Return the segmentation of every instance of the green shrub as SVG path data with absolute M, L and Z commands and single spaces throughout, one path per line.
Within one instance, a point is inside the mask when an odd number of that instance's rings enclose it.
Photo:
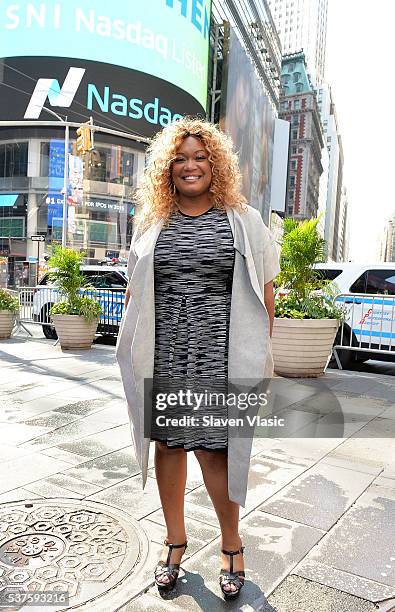
M 100 303 L 95 300 L 86 296 L 79 296 L 73 303 L 66 301 L 57 302 L 50 308 L 50 316 L 59 314 L 64 315 L 77 315 L 82 316 L 89 322 L 100 317 L 101 311 Z
M 0 288 L 0 311 L 5 310 L 3 311 L 8 311 L 14 313 L 18 312 L 19 308 L 19 302 L 18 298 L 14 296 L 8 291 L 6 289 Z
M 318 263 L 325 261 L 325 241 L 317 229 L 319 218 L 301 221 L 290 219 L 284 219 L 284 232 L 280 259 L 281 271 L 276 280 L 276 285 L 281 288 L 276 291 L 275 310 L 275 316 L 280 318 L 303 319 L 314 319 L 333 318 L 341 320 L 345 317 L 345 307 L 334 305 L 333 300 L 337 292 L 334 284 L 322 278 L 321 272 L 313 266 Z M 287 290 L 282 294 L 281 289 Z
M 71 249 L 58 246 L 54 246 L 48 263 L 53 270 L 50 273 L 51 280 L 56 282 L 58 288 L 61 293 L 66 299 L 56 303 L 50 308 L 50 315 L 59 314 L 69 314 L 82 316 L 89 321 L 99 317 L 102 311 L 101 307 L 98 301 L 82 294 L 84 289 L 96 293 L 94 289 L 87 281 L 80 269 L 85 253 L 75 251 Z

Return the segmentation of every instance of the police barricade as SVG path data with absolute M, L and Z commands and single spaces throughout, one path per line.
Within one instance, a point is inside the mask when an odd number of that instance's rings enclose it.
M 53 324 L 51 320 L 49 312 L 52 305 L 64 299 L 60 291 L 55 287 L 40 285 L 36 287 L 22 287 L 18 289 L 19 310 L 18 322 L 22 324 L 38 324 L 43 326 L 44 334 L 48 337 L 53 337 Z M 104 289 L 86 290 L 81 290 L 82 295 L 96 299 L 100 304 L 102 309 L 97 332 L 100 334 L 117 336 L 124 309 L 125 295 L 125 289 Z
M 375 354 L 392 356 L 395 361 L 395 295 L 373 294 L 344 294 L 336 295 L 334 300 L 336 304 L 344 306 L 345 312 L 345 318 L 338 331 L 332 351 L 338 367 L 343 369 L 339 357 L 339 351 L 351 351 L 359 354 L 363 359 L 364 352 L 367 359 L 371 353 L 373 359 Z

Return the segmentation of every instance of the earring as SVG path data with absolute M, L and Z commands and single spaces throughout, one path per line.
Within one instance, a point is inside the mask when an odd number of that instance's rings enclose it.
M 172 181 L 171 187 L 171 191 L 173 196 L 175 196 L 176 192 L 176 188 L 173 182 Z

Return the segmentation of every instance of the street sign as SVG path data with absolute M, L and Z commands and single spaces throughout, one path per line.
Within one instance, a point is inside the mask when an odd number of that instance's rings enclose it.
M 32 237 L 31 235 L 31 240 L 34 241 L 40 242 L 45 241 L 45 236 L 41 235 L 33 235 Z

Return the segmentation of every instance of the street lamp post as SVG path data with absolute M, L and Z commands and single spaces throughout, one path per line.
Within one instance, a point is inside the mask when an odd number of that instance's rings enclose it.
M 67 241 L 68 212 L 67 194 L 68 188 L 68 179 L 69 161 L 68 157 L 69 149 L 69 126 L 67 122 L 67 115 L 64 119 L 55 112 L 48 108 L 43 105 L 42 109 L 54 116 L 64 125 L 65 129 L 64 152 L 64 174 L 63 197 L 62 230 L 62 247 L 66 247 Z
M 67 119 L 66 117 L 65 130 L 65 150 L 64 173 L 64 188 L 63 207 L 63 211 L 62 218 L 63 216 L 62 229 L 62 247 L 66 247 L 67 243 L 68 217 L 68 203 L 67 199 L 68 189 L 69 152 L 69 127 L 67 123 Z

